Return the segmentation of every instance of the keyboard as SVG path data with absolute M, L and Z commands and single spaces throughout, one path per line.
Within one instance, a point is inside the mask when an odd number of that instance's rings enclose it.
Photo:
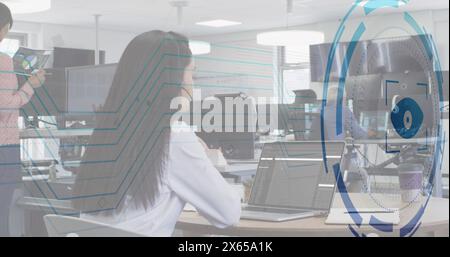
M 242 209 L 244 211 L 262 212 L 269 213 L 274 213 L 291 214 L 295 214 L 307 212 L 308 211 L 302 210 L 285 209 L 275 208 L 269 208 L 253 206 L 247 206 Z

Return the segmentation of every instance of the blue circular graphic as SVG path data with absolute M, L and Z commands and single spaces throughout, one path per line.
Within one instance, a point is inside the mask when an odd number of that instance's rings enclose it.
M 391 121 L 397 133 L 402 137 L 406 139 L 412 138 L 418 133 L 421 128 L 423 121 L 423 113 L 419 105 L 411 98 L 408 97 L 403 99 L 397 103 L 394 109 L 391 113 Z
M 408 12 L 403 12 L 403 20 L 420 38 L 419 42 L 426 51 L 421 53 L 427 63 L 431 63 L 432 69 L 427 68 L 423 69 L 430 76 L 430 98 L 433 103 L 431 115 L 434 125 L 433 131 L 427 132 L 427 137 L 434 140 L 430 145 L 431 161 L 425 165 L 428 177 L 425 188 L 425 196 L 414 215 L 402 221 L 401 226 L 390 223 L 382 223 L 375 215 L 371 215 L 369 225 L 376 231 L 390 233 L 398 231 L 400 237 L 413 236 L 420 226 L 422 217 L 430 199 L 434 186 L 436 169 L 439 169 L 443 156 L 442 145 L 444 141 L 440 117 L 442 108 L 443 98 L 442 92 L 443 78 L 437 51 L 433 40 L 427 33 L 425 28 L 420 26 Z M 342 101 L 346 83 L 346 78 L 348 74 L 349 64 L 352 59 L 356 47 L 366 30 L 366 24 L 362 21 L 354 32 L 344 59 L 338 85 L 340 93 L 336 99 L 328 99 L 327 93 L 332 75 L 332 67 L 336 59 L 337 49 L 342 39 L 349 18 L 357 8 L 363 6 L 363 11 L 366 17 L 380 8 L 399 8 L 398 1 L 370 1 L 364 6 L 362 0 L 357 0 L 342 19 L 334 38 L 329 51 L 327 65 L 323 87 L 323 99 L 320 118 L 321 126 L 322 147 L 324 166 L 327 167 L 327 155 L 326 146 L 324 109 L 327 105 L 328 100 L 334 101 L 338 100 L 337 113 L 342 113 Z M 410 98 L 405 98 L 391 109 L 391 121 L 397 133 L 404 139 L 413 138 L 417 135 L 423 122 L 424 116 L 423 111 L 416 102 Z M 332 171 L 326 168 L 326 172 L 334 172 L 337 184 L 337 188 L 346 209 L 350 211 L 353 224 L 347 227 L 354 236 L 367 236 L 367 232 L 358 232 L 363 222 L 362 214 L 355 210 L 355 206 L 347 190 L 346 185 L 342 178 L 340 165 L 334 165 Z M 342 128 L 343 121 L 336 114 L 336 135 L 343 133 Z M 405 0 L 405 4 L 409 2 Z

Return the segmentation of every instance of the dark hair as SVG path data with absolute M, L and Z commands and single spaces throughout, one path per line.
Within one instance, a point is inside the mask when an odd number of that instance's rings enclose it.
M 9 8 L 9 7 L 2 3 L 0 3 L 0 28 L 2 28 L 8 24 L 10 25 L 10 29 L 11 28 L 13 24 L 13 20 L 11 12 Z
M 90 139 L 76 178 L 73 205 L 76 209 L 85 212 L 111 211 L 123 209 L 125 202 L 132 203 L 134 207 L 142 206 L 146 208 L 153 204 L 158 194 L 169 150 L 171 113 L 177 110 L 170 110 L 170 100 L 180 95 L 186 67 L 190 64 L 192 57 L 187 38 L 174 32 L 151 31 L 138 36 L 130 42 L 121 58 L 108 96 L 103 108 L 103 113 L 97 115 L 96 129 Z

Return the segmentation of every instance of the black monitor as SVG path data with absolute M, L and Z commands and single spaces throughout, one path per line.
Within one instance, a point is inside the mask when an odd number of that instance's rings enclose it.
M 414 72 L 433 71 L 433 56 L 431 52 L 429 57 L 427 50 L 424 45 L 424 38 L 432 36 L 429 35 L 421 35 L 417 36 L 411 36 L 391 38 L 371 40 L 368 46 L 367 52 L 368 74 L 401 73 L 409 73 Z
M 222 103 L 222 111 L 221 115 L 222 121 L 222 127 L 220 131 L 215 128 L 216 131 L 210 132 L 204 131 L 204 128 L 198 130 L 197 135 L 204 140 L 207 145 L 211 148 L 221 148 L 225 158 L 228 159 L 254 159 L 255 141 L 255 128 L 251 128 L 251 126 L 256 126 L 256 124 L 249 124 L 252 120 L 256 121 L 256 107 L 253 103 L 246 105 L 241 110 L 235 106 L 233 106 L 232 111 L 228 112 L 226 105 L 231 104 L 226 101 L 227 98 L 237 99 L 235 98 L 242 98 L 244 101 L 246 97 L 243 93 L 235 93 L 231 94 L 226 94 L 214 95 Z M 201 118 L 203 118 L 205 114 L 213 110 L 208 110 L 202 109 L 201 114 Z M 192 108 L 193 103 L 191 103 L 191 120 L 193 120 L 194 108 Z M 233 121 L 232 127 L 227 122 L 227 118 Z
M 20 115 L 27 119 L 31 117 L 48 116 L 54 116 L 59 117 L 67 111 L 67 95 L 66 74 L 66 70 L 63 68 L 57 68 L 53 69 L 46 69 L 47 74 L 45 83 L 39 88 L 35 89 L 35 94 L 27 104 L 21 108 Z M 33 124 L 29 124 L 30 126 Z
M 115 74 L 117 68 L 117 64 L 106 64 L 108 65 L 87 66 L 66 68 L 67 92 L 67 101 L 66 105 L 67 113 L 64 115 L 66 120 L 83 120 L 94 121 L 96 114 L 104 104 L 109 93 Z
M 61 68 L 82 66 L 95 65 L 95 50 L 70 48 L 54 47 L 53 68 Z M 105 59 L 106 55 L 105 51 L 100 51 L 99 64 L 105 64 Z
M 360 41 L 356 43 L 355 50 L 348 66 L 348 70 L 345 76 L 348 77 L 366 75 L 371 75 L 389 73 L 401 73 L 427 71 L 433 71 L 433 55 L 429 54 L 423 42 L 431 35 L 419 35 L 417 36 L 412 36 L 389 38 Z M 311 81 L 316 82 L 323 82 L 325 77 L 332 44 L 311 45 L 310 49 Z M 330 81 L 338 82 L 343 69 L 344 61 L 351 42 L 344 42 L 337 44 L 330 72 Z
M 207 132 L 201 131 L 196 133 L 198 137 L 202 139 L 207 145 L 211 149 L 221 149 L 223 154 L 226 159 L 254 159 L 255 143 L 255 133 L 247 132 Z
M 348 77 L 346 81 L 345 87 L 346 95 L 346 99 L 352 103 L 353 109 L 355 116 L 359 119 L 360 112 L 378 110 L 380 101 L 382 95 L 383 87 L 382 89 L 383 79 L 383 75 L 362 75 L 360 76 L 356 76 Z
M 64 127 L 65 120 L 81 120 L 86 119 L 92 121 L 95 117 L 95 113 L 104 103 L 107 97 L 115 75 L 117 64 L 106 64 L 108 65 L 87 66 L 64 68 L 47 69 L 47 74 L 46 81 L 42 87 L 35 90 L 35 94 L 27 105 L 21 108 L 21 116 L 25 117 L 46 116 L 53 116 L 57 117 L 58 122 L 63 122 L 57 126 Z
M 290 127 L 289 123 L 290 123 L 289 113 L 290 111 L 290 105 L 286 104 L 258 104 L 256 108 L 257 108 L 258 118 L 257 125 L 257 129 L 260 133 L 265 134 L 271 131 L 278 130 L 284 130 L 286 133 Z M 265 121 L 261 119 L 263 119 L 263 115 L 265 112 Z
M 326 43 L 327 44 L 314 45 L 310 46 L 310 62 L 311 82 L 323 82 L 325 78 L 328 62 L 328 60 L 332 44 Z M 368 42 L 366 41 L 355 42 L 356 45 L 353 57 L 348 64 L 348 70 L 347 75 L 352 76 L 364 74 L 368 73 L 366 54 Z M 339 81 L 343 68 L 343 64 L 349 47 L 352 42 L 342 42 L 337 45 L 336 48 L 334 57 L 329 76 L 330 81 Z

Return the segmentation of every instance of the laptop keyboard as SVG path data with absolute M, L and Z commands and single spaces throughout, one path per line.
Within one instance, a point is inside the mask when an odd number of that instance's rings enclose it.
M 272 208 L 268 208 L 253 206 L 247 206 L 242 209 L 245 211 L 252 211 L 270 213 L 275 213 L 290 214 L 294 214 L 307 212 L 308 211 L 301 210 L 283 209 Z

